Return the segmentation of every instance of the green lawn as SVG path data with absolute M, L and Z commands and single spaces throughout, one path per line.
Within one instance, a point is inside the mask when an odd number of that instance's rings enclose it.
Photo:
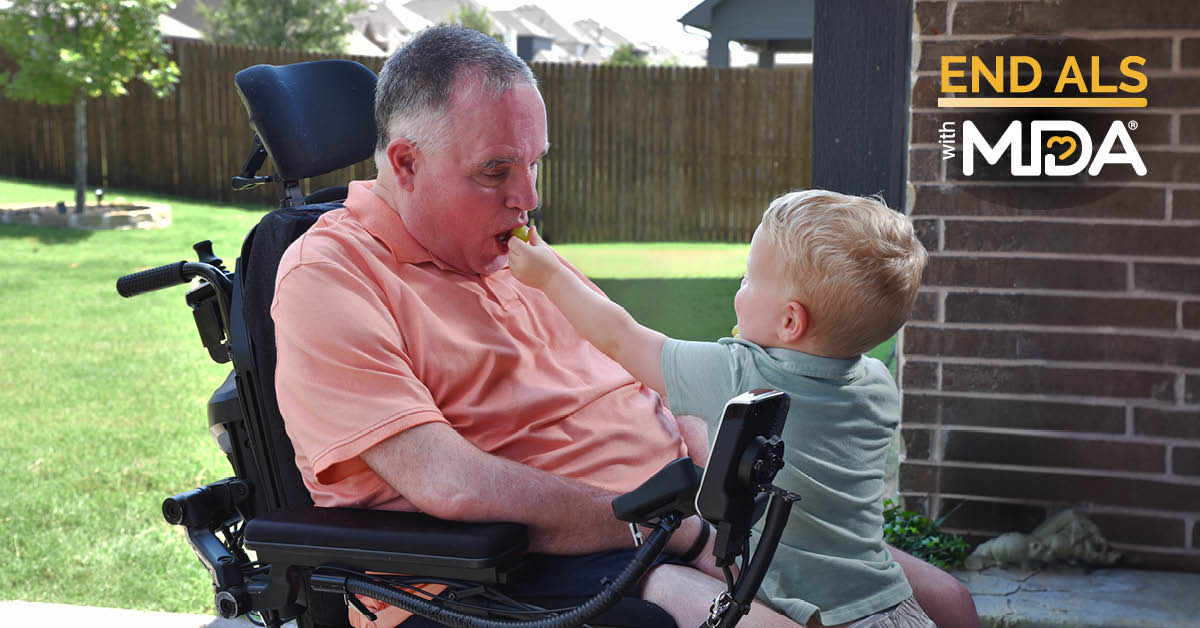
M 228 366 L 211 363 L 197 336 L 180 288 L 123 300 L 113 285 L 119 275 L 181 259 L 194 259 L 191 244 L 207 238 L 230 266 L 246 233 L 265 208 L 214 205 L 111 189 L 106 196 L 167 202 L 172 208 L 173 226 L 164 230 L 92 232 L 0 225 L 0 421 L 0 486 L 4 486 L 0 506 L 0 600 L 48 601 L 113 607 L 211 613 L 209 577 L 194 558 L 179 528 L 166 525 L 159 512 L 162 498 L 229 475 L 229 466 L 208 436 L 205 407 L 209 394 L 224 379 Z M 646 324 L 681 338 L 712 339 L 727 334 L 734 321 L 731 299 L 743 270 L 746 246 L 697 244 L 613 245 L 563 245 L 557 248 Z M 0 178 L 0 203 L 72 200 L 70 186 L 37 184 Z

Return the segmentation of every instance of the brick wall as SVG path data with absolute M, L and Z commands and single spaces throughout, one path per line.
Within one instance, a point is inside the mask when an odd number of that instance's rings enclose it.
M 1008 531 L 1028 532 L 1050 514 L 1069 506 L 1086 512 L 1124 555 L 1126 566 L 1200 571 L 1200 4 L 1195 0 L 1048 0 L 916 0 L 910 160 L 910 211 L 932 256 L 914 316 L 903 335 L 904 436 L 908 455 L 901 471 L 901 489 L 908 504 L 938 515 L 954 510 L 945 526 L 976 541 Z M 1012 37 L 1070 37 L 1146 58 L 1149 107 L 1119 114 L 1140 124 L 1132 136 L 1148 168 L 1147 176 L 1081 183 L 1066 192 L 1089 200 L 1081 205 L 1059 208 L 1062 190 L 1036 191 L 997 184 L 986 195 L 970 188 L 942 159 L 937 130 L 944 120 L 961 120 L 971 114 L 938 108 L 940 58 Z

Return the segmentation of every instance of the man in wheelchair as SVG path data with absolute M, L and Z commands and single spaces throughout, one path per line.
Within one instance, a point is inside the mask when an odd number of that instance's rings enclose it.
M 548 148 L 545 110 L 531 70 L 503 46 L 472 31 L 446 27 L 425 32 L 390 58 L 381 75 L 376 102 L 378 180 L 351 183 L 345 210 L 328 213 L 292 245 L 281 260 L 273 310 L 277 341 L 276 394 L 304 479 L 318 506 L 419 510 L 445 520 L 519 522 L 528 526 L 531 550 L 540 554 L 529 579 L 505 593 L 541 598 L 591 596 L 632 557 L 629 529 L 613 518 L 610 502 L 688 451 L 680 424 L 662 407 L 659 398 L 579 336 L 546 298 L 516 281 L 506 267 L 507 237 L 537 206 L 537 164 Z M 702 522 L 693 516 L 672 537 L 667 551 L 706 573 L 721 577 L 701 537 Z M 680 599 L 693 612 L 706 609 L 709 600 L 688 600 L 686 588 L 655 586 L 671 593 L 660 605 L 668 609 Z
M 290 440 L 273 447 L 270 425 L 249 437 L 256 461 L 235 461 L 241 435 L 226 450 L 239 474 L 263 475 L 253 500 L 239 481 L 212 484 L 196 495 L 215 513 L 201 517 L 177 498 L 163 505 L 169 521 L 188 525 L 191 542 L 218 584 L 269 575 L 271 583 L 217 587 L 222 614 L 241 614 L 252 597 L 256 608 L 287 609 L 272 619 L 300 615 L 303 626 L 324 623 L 313 619 L 317 590 L 344 594 L 354 626 L 439 625 L 382 603 L 364 605 L 337 570 L 310 570 L 296 600 L 295 565 L 341 565 L 351 559 L 328 546 L 354 529 L 354 563 L 374 572 L 419 573 L 429 595 L 443 589 L 442 579 L 468 572 L 491 584 L 499 596 L 555 607 L 572 606 L 626 579 L 629 563 L 652 567 L 631 591 L 656 605 L 629 622 L 608 616 L 604 626 L 696 626 L 710 618 L 713 591 L 724 591 L 732 578 L 729 525 L 721 522 L 716 535 L 679 496 L 636 498 L 656 481 L 681 495 L 696 489 L 692 465 L 671 464 L 687 455 L 702 463 L 708 448 L 702 423 L 669 414 L 659 398 L 580 336 L 541 292 L 518 283 L 507 268 L 508 235 L 537 207 L 537 164 L 549 147 L 544 104 L 529 68 L 501 44 L 474 31 L 450 26 L 428 29 L 388 59 L 375 90 L 377 180 L 351 183 L 343 209 L 315 208 L 316 223 L 294 240 L 267 278 L 235 277 L 232 290 L 220 272 L 205 271 L 216 297 L 241 389 L 269 416 L 275 396 Z M 238 83 L 263 143 L 246 163 L 251 176 L 269 150 L 287 190 L 284 206 L 300 203 L 295 180 L 327 171 L 308 171 L 307 135 L 286 126 L 294 113 L 286 106 L 255 112 L 252 80 Z M 967 590 L 946 573 L 893 549 L 922 607 L 942 626 L 978 625 Z M 274 323 L 274 353 L 240 355 L 240 311 L 254 309 L 251 281 L 270 283 L 265 289 Z M 398 534 L 395 519 L 350 517 L 337 507 L 383 511 L 418 511 L 449 522 L 514 522 L 525 526 L 518 534 L 499 524 L 477 538 L 444 521 L 433 528 L 420 519 L 416 538 Z M 178 263 L 143 273 L 146 284 L 117 283 L 125 296 L 187 280 L 195 264 Z M 785 617 L 751 600 L 756 582 L 734 604 L 752 626 L 796 626 Z M 225 550 L 207 533 L 237 514 L 252 520 Z M 630 531 L 654 531 L 646 545 L 666 549 L 654 563 L 631 543 Z M 439 558 L 438 551 L 471 553 L 476 540 L 500 559 Z M 248 237 L 237 271 L 267 245 L 249 243 L 274 236 L 268 231 Z M 307 495 L 287 495 L 289 481 L 291 448 Z M 526 530 L 530 555 L 511 574 L 495 566 L 522 552 Z M 234 419 L 221 419 L 222 389 L 210 404 L 210 423 L 234 427 Z M 289 151 L 267 140 L 270 120 L 289 134 Z M 274 373 L 274 388 L 242 365 L 257 360 Z M 203 291 L 188 294 L 203 336 Z M 280 514 L 261 512 L 305 504 L 309 497 L 319 509 Z M 635 490 L 635 505 L 622 511 L 613 498 Z M 282 479 L 255 470 L 273 459 Z M 246 517 L 241 502 L 254 501 L 259 517 Z M 261 563 L 251 563 L 239 548 L 243 539 Z M 221 341 L 207 344 L 215 360 L 223 356 Z M 316 89 L 319 98 L 337 100 L 338 91 Z M 732 625 L 732 611 L 710 625 Z M 632 529 L 613 515 L 645 524 Z

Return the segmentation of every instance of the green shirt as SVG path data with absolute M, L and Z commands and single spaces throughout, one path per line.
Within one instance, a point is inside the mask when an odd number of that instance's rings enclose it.
M 900 419 L 900 399 L 894 380 L 882 362 L 865 356 L 847 360 L 821 357 L 787 349 L 762 347 L 739 339 L 724 338 L 715 343 L 667 340 L 663 350 L 662 363 L 668 403 L 673 413 L 697 415 L 707 421 L 711 442 L 728 399 L 758 387 L 779 390 L 790 395 L 790 408 L 782 436 L 786 446 L 784 467 L 775 478 L 775 485 L 800 495 L 802 500 L 793 506 L 776 554 L 758 596 L 802 625 L 818 610 L 824 624 L 845 623 L 898 604 L 913 593 L 902 571 L 885 548 L 882 531 L 885 464 L 889 445 Z M 754 542 L 761 531 L 761 520 L 755 527 Z

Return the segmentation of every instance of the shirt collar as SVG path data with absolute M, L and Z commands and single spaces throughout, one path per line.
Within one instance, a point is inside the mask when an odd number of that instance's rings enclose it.
M 441 270 L 455 270 L 437 258 L 414 238 L 406 228 L 398 212 L 382 198 L 373 192 L 375 180 L 353 181 L 348 185 L 348 194 L 345 204 L 347 211 L 373 236 L 387 247 L 397 261 L 402 264 L 413 264 L 432 263 Z

